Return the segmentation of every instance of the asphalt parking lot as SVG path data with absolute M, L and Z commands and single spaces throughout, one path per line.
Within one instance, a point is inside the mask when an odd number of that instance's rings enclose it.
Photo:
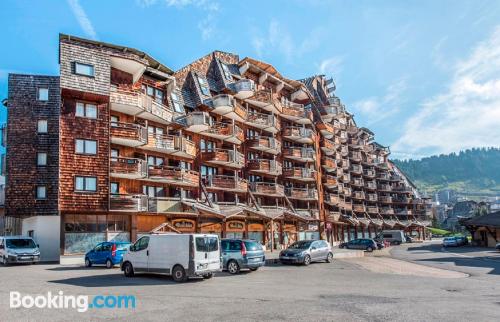
M 308 267 L 275 265 L 262 268 L 258 271 L 234 276 L 222 272 L 210 280 L 193 280 L 184 284 L 176 284 L 168 277 L 145 275 L 132 278 L 124 278 L 119 269 L 109 270 L 97 267 L 89 269 L 77 266 L 44 265 L 0 267 L 1 284 L 0 293 L 0 314 L 2 321 L 36 320 L 48 321 L 91 320 L 103 319 L 111 320 L 226 321 L 281 320 L 326 321 L 491 321 L 500 319 L 500 277 L 499 272 L 476 274 L 469 277 L 443 278 L 372 271 L 355 262 L 364 259 L 338 260 L 331 264 L 321 263 L 313 264 Z M 73 309 L 9 309 L 9 291 L 32 295 L 63 291 L 67 295 L 133 295 L 137 298 L 136 309 L 93 309 L 80 313 Z M 366 260 L 377 261 L 377 257 L 369 256 Z M 402 246 L 398 251 L 411 253 Z M 408 265 L 406 261 L 401 264 Z

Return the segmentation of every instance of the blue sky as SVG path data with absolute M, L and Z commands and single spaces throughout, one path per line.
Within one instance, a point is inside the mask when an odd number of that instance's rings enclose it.
M 451 152 L 466 148 L 484 146 L 500 146 L 500 1 L 473 0 L 469 1 L 325 1 L 321 0 L 301 1 L 143 0 L 109 0 L 27 1 L 3 0 L 0 6 L 0 32 L 2 43 L 0 54 L 0 98 L 7 97 L 7 73 L 12 72 L 56 75 L 58 71 L 58 32 L 134 47 L 144 51 L 175 70 L 215 49 L 237 53 L 241 57 L 250 56 L 273 64 L 284 75 L 290 78 L 301 78 L 320 73 L 332 76 L 337 82 L 337 94 L 355 115 L 358 126 L 367 126 L 373 130 L 379 143 L 390 146 L 394 157 L 404 158 Z M 6 113 L 2 107 L 0 121 L 5 121 Z

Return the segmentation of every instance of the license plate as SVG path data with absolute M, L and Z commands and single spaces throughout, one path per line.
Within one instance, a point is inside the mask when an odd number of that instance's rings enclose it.
M 22 260 L 31 259 L 31 257 L 27 257 L 26 256 L 22 257 L 20 257 L 18 258 Z

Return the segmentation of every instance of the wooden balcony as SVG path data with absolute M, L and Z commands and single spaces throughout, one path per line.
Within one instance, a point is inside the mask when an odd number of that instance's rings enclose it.
M 109 194 L 109 205 L 110 211 L 136 212 L 143 212 L 147 211 L 148 207 L 148 196 L 141 194 Z
M 340 199 L 338 195 L 330 193 L 325 193 L 324 198 L 324 202 L 332 206 L 338 206 L 340 201 Z
M 374 170 L 370 169 L 365 169 L 363 172 L 363 176 L 367 177 L 368 178 L 375 178 L 376 174 Z
M 390 192 L 392 191 L 392 187 L 390 185 L 386 184 L 380 184 L 377 186 L 377 190 L 386 192 Z
M 340 180 L 344 183 L 350 183 L 351 179 L 351 176 L 348 174 L 343 174 L 340 178 Z
M 279 121 L 278 117 L 273 114 L 266 114 L 255 112 L 251 112 L 247 114 L 246 123 L 248 125 L 274 134 L 278 133 L 281 129 L 281 124 Z
M 351 164 L 349 160 L 350 159 L 341 159 L 341 161 L 342 169 L 347 172 L 350 168 L 350 164 Z
M 323 107 L 324 112 L 323 112 L 321 116 L 323 121 L 327 122 L 331 122 L 333 118 L 343 111 L 339 102 L 338 104 L 336 103 L 324 106 Z
M 204 135 L 235 144 L 240 145 L 244 140 L 244 132 L 239 126 L 231 124 L 220 122 L 215 123 L 209 128 L 203 132 Z
M 376 181 L 365 181 L 365 188 L 369 190 L 376 190 L 377 188 L 377 186 Z
M 342 144 L 340 151 L 340 153 L 342 157 L 346 157 L 346 159 L 349 155 L 349 150 L 347 146 L 343 145 Z
M 347 143 L 348 139 L 348 136 L 346 131 L 342 130 L 340 131 L 339 132 L 339 138 L 342 144 L 343 143 Z
M 361 166 L 357 164 L 352 164 L 350 168 L 350 172 L 354 174 L 361 175 L 362 175 L 363 171 L 363 170 L 362 166 Z
M 287 102 L 282 102 L 282 108 L 281 117 L 288 120 L 292 121 L 298 124 L 313 124 L 313 116 L 311 111 L 305 108 L 303 104 L 299 104 L 289 101 L 285 101 Z
M 157 152 L 190 159 L 195 158 L 196 154 L 196 148 L 195 144 L 191 141 L 183 137 L 179 136 L 168 135 L 162 134 L 148 133 L 148 140 L 147 144 L 143 146 L 143 148 L 149 150 Z
M 147 143 L 148 136 L 146 128 L 138 124 L 127 123 L 117 122 L 111 122 L 110 131 L 110 135 L 111 143 L 121 145 L 132 147 L 136 147 L 141 146 Z
M 219 94 L 221 95 L 214 96 L 211 101 L 213 110 L 211 111 L 216 114 L 221 115 L 230 119 L 237 121 L 242 122 L 246 121 L 247 117 L 247 112 L 231 95 L 225 94 Z
M 156 182 L 169 184 L 190 187 L 199 187 L 199 173 L 195 171 L 189 170 L 184 169 L 180 167 L 161 166 L 150 165 L 148 168 L 148 176 L 146 180 Z
M 259 107 L 264 110 L 276 114 L 281 112 L 281 104 L 273 99 L 273 96 L 271 92 L 267 90 L 256 90 L 253 95 L 244 100 L 254 106 Z
M 346 211 L 352 211 L 352 207 L 353 208 L 351 203 L 350 202 L 346 202 L 342 201 L 339 204 L 339 208 L 341 208 L 345 210 Z
M 407 186 L 403 186 L 399 185 L 401 186 L 396 186 L 391 189 L 394 191 L 400 193 L 412 193 L 413 191 L 411 187 Z
M 337 168 L 337 163 L 335 159 L 327 157 L 322 157 L 321 162 L 321 166 L 328 172 L 334 172 Z
M 330 156 L 335 154 L 336 152 L 336 147 L 335 143 L 331 140 L 324 138 L 323 138 L 320 143 L 321 150 L 322 150 L 324 154 Z
M 381 203 L 392 203 L 392 197 L 388 196 L 380 196 L 379 194 L 378 199 L 378 201 Z
M 369 193 L 365 196 L 367 196 L 367 201 L 374 202 L 378 201 L 378 195 L 373 193 Z
M 176 123 L 183 125 L 183 129 L 190 132 L 197 133 L 201 133 L 211 128 L 212 124 L 211 123 L 211 119 L 209 113 L 205 112 L 192 112 L 187 115 L 181 116 L 175 119 Z
M 406 209 L 395 209 L 394 211 L 396 215 L 401 216 L 411 216 L 412 214 L 412 210 Z
M 260 151 L 268 153 L 275 155 L 277 155 L 281 153 L 281 142 L 276 139 L 277 138 L 262 136 L 258 136 L 260 137 L 253 137 L 247 140 L 246 142 L 248 147 L 252 150 Z
M 329 139 L 333 138 L 335 133 L 333 125 L 329 123 L 324 123 L 323 122 L 316 124 L 316 125 L 322 136 L 328 139 Z
M 366 207 L 364 205 L 360 204 L 353 204 L 353 211 L 356 212 L 361 213 L 365 213 L 366 211 Z
M 297 167 L 293 168 L 287 168 L 283 169 L 283 177 L 287 178 L 287 179 L 299 181 L 304 182 L 314 182 L 316 179 L 316 171 L 312 170 L 308 168 L 302 168 Z
M 233 84 L 234 92 L 235 92 L 234 97 L 235 97 L 239 99 L 245 99 L 250 97 L 254 95 L 255 88 L 255 84 L 252 80 L 248 79 L 242 79 L 237 81 Z
M 327 175 L 323 175 L 322 182 L 325 188 L 326 187 L 328 189 L 333 189 L 337 187 L 338 186 L 338 182 L 336 177 L 335 176 Z
M 292 199 L 303 200 L 318 200 L 318 193 L 316 189 L 312 188 L 287 188 L 289 187 L 285 188 L 285 194 L 288 198 Z
M 282 151 L 283 157 L 289 159 L 304 162 L 311 162 L 315 160 L 316 156 L 315 152 L 313 148 L 295 147 L 291 147 L 287 148 L 284 148 Z
M 370 214 L 378 214 L 379 212 L 379 208 L 376 206 L 367 206 L 367 212 Z
M 342 189 L 340 189 L 340 193 L 345 196 L 350 197 L 352 194 L 352 189 L 349 187 L 344 187 L 346 186 L 342 187 Z
M 147 164 L 145 160 L 134 158 L 112 157 L 110 160 L 110 177 L 129 179 L 138 179 L 146 177 L 147 173 Z
M 284 128 L 284 129 L 282 133 L 283 137 L 289 140 L 300 143 L 307 144 L 313 144 L 315 140 L 316 136 L 315 132 L 311 129 L 303 127 L 296 127 L 291 126 Z
M 251 182 L 253 183 L 249 183 L 249 187 L 253 194 L 257 195 L 261 195 L 275 197 L 283 197 L 284 195 L 284 189 L 283 185 L 273 183 L 259 182 Z
M 219 190 L 235 192 L 243 193 L 247 192 L 248 188 L 248 184 L 247 180 L 239 178 L 233 176 L 217 175 L 209 175 L 202 178 L 205 185 L 208 190 Z
M 350 153 L 349 157 L 351 161 L 356 162 L 360 162 L 362 161 L 362 157 L 361 153 L 357 152 L 354 152 Z
M 405 204 L 411 203 L 412 199 L 401 195 L 398 195 L 398 197 L 392 198 L 392 202 L 394 203 L 398 203 Z
M 244 155 L 239 152 L 234 150 L 218 149 L 214 149 L 210 151 L 201 151 L 202 157 L 202 161 L 207 164 L 218 165 L 231 168 L 239 169 L 243 168 L 245 164 Z
M 111 86 L 110 91 L 110 106 L 111 110 L 138 117 L 163 124 L 171 124 L 174 117 L 174 111 L 167 106 L 160 103 L 139 91 L 132 91 L 118 88 L 115 86 Z
M 377 174 L 377 178 L 378 180 L 382 180 L 389 181 L 390 179 L 390 175 L 386 172 L 380 172 Z
M 380 207 L 379 210 L 380 214 L 387 215 L 394 215 L 394 209 L 391 207 Z
M 277 176 L 281 175 L 283 171 L 281 163 L 275 160 L 261 159 L 253 159 L 247 161 L 247 167 L 248 171 L 262 175 L 266 175 Z
M 360 178 L 353 178 L 351 181 L 351 185 L 358 187 L 364 187 L 364 181 Z
M 360 200 L 364 200 L 365 198 L 365 193 L 362 191 L 354 191 L 352 194 L 352 198 Z

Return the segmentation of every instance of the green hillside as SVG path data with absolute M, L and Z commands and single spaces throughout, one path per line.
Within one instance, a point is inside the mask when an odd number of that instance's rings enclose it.
M 495 148 L 472 149 L 446 155 L 431 156 L 420 160 L 392 160 L 398 167 L 407 174 L 410 179 L 415 183 L 420 190 L 430 193 L 443 189 L 453 189 L 463 194 L 474 196 L 500 195 L 500 149 Z

